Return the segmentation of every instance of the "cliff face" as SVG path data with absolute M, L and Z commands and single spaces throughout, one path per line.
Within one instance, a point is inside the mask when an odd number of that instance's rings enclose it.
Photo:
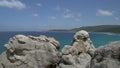
M 9 42 L 6 44 L 4 46 L 6 50 L 0 55 L 0 68 L 120 68 L 120 42 L 113 42 L 105 46 L 102 46 L 96 49 L 94 47 L 91 40 L 90 40 L 88 32 L 81 30 L 76 33 L 73 38 L 73 43 L 72 41 L 71 45 L 67 45 L 63 48 L 61 53 L 60 54 L 59 49 L 60 45 L 59 42 L 54 39 L 54 38 L 43 36 L 36 37 L 32 36 L 17 35 L 12 38 L 10 38 Z

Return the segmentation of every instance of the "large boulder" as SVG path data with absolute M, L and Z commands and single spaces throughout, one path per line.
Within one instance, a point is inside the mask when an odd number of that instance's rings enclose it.
M 90 63 L 90 66 L 89 64 L 87 68 L 120 68 L 120 41 L 115 41 L 117 42 L 112 42 L 107 45 L 99 47 L 95 52 L 95 53 Z
M 53 38 L 49 38 L 45 36 L 41 36 L 37 37 L 31 36 L 17 35 L 12 38 L 10 38 L 9 42 L 4 46 L 6 50 L 0 55 L 0 68 L 56 68 L 56 66 L 58 66 L 61 57 L 60 56 L 59 50 L 58 50 L 60 46 L 59 42 L 57 41 Z
M 78 31 L 74 36 L 73 41 L 71 45 L 66 45 L 62 50 L 62 59 L 64 64 L 61 64 L 60 67 L 63 68 L 68 68 L 72 66 L 72 68 L 85 68 L 88 64 L 90 62 L 91 58 L 94 54 L 95 49 L 89 37 L 89 35 L 87 31 L 81 30 L 82 31 Z

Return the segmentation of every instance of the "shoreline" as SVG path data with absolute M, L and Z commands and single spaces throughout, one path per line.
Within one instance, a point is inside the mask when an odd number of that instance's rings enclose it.
M 93 33 L 97 33 L 109 35 L 120 35 L 120 33 L 116 33 L 108 32 L 94 32 Z M 93 32 L 91 32 L 89 32 L 91 33 Z
M 58 33 L 62 32 L 67 33 L 76 33 L 78 31 L 37 31 L 40 32 L 51 32 Z M 88 32 L 91 33 L 98 33 L 110 35 L 120 35 L 120 33 L 108 32 Z

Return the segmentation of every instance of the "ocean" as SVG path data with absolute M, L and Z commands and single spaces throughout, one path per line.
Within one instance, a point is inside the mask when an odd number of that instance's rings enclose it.
M 8 39 L 14 36 L 19 34 L 28 35 L 38 36 L 42 35 L 46 35 L 48 37 L 53 37 L 58 41 L 60 42 L 61 46 L 60 45 L 60 50 L 66 45 L 67 45 L 71 44 L 73 37 L 73 35 L 76 33 L 68 32 L 0 32 L 0 55 L 4 50 L 4 44 L 5 44 L 10 40 Z M 112 41 L 120 41 L 120 35 L 117 34 L 107 33 L 93 32 L 88 34 L 90 34 L 90 39 L 91 39 L 93 43 L 96 48 L 100 46 L 104 45 Z

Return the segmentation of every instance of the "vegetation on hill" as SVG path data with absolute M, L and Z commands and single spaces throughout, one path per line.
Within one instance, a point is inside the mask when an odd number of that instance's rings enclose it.
M 93 26 L 83 27 L 71 29 L 72 31 L 85 30 L 89 31 L 90 32 L 107 32 L 120 33 L 120 25 L 101 25 L 99 26 Z
M 120 33 L 120 25 L 101 25 L 99 26 L 89 26 L 85 27 L 75 28 L 68 30 L 59 30 L 61 29 L 57 30 L 51 30 L 49 31 L 60 32 L 58 31 L 62 32 L 60 31 L 65 32 L 63 31 L 67 32 L 65 31 L 71 32 L 75 32 L 81 30 L 85 30 L 89 32 L 107 32 L 116 33 Z

